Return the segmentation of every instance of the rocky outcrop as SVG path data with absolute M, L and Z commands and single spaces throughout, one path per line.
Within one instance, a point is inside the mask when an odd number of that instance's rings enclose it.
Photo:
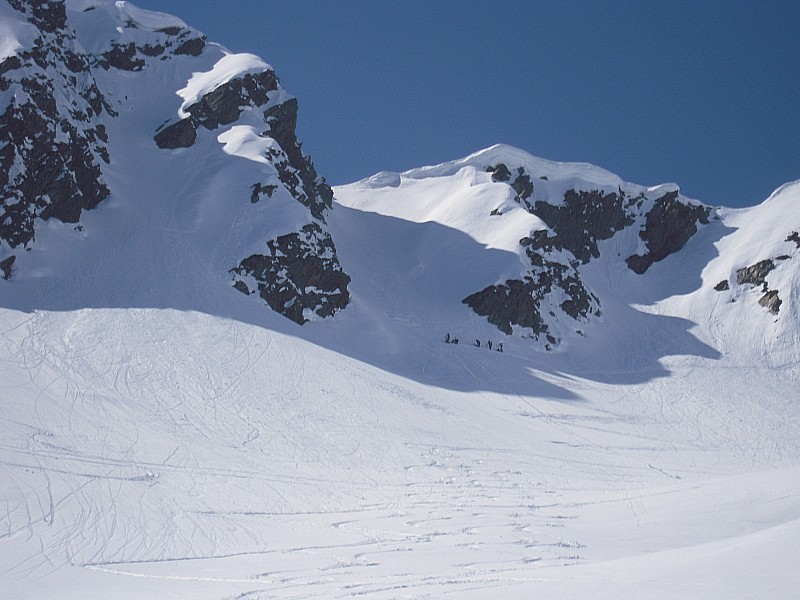
M 553 205 L 546 202 L 536 202 L 531 212 L 542 219 L 555 234 L 552 238 L 542 229 L 533 236 L 532 248 L 548 252 L 554 250 L 569 250 L 581 263 L 586 264 L 593 258 L 599 258 L 598 241 L 609 239 L 618 231 L 634 222 L 633 214 L 625 209 L 631 205 L 626 203 L 626 197 L 621 193 L 603 193 L 597 190 L 588 191 L 577 191 L 570 189 L 564 195 L 563 205 Z
M 88 67 L 89 61 L 76 44 L 74 34 L 67 29 L 64 2 L 55 0 L 35 3 L 14 0 L 9 3 L 41 31 L 32 48 L 4 60 L 0 69 L 0 89 L 10 91 L 8 105 L 0 108 L 0 189 L 4 201 L 0 209 L 0 240 L 12 248 L 29 245 L 34 239 L 38 220 L 56 219 L 71 223 L 79 221 L 81 212 L 95 207 L 111 193 L 102 177 L 101 165 L 109 160 L 105 127 L 98 121 L 101 113 L 112 114 Z M 69 97 L 69 102 L 57 102 L 56 97 Z
M 800 234 L 796 231 L 792 231 L 787 237 L 785 241 L 790 242 L 794 242 L 797 248 L 800 248 Z
M 557 307 L 572 319 L 584 320 L 592 313 L 599 314 L 599 299 L 587 290 L 574 267 L 543 259 L 528 246 L 528 251 L 537 258 L 533 260 L 534 266 L 522 280 L 509 280 L 502 284 L 490 286 L 464 299 L 463 303 L 469 306 L 479 315 L 486 316 L 489 322 L 508 335 L 512 334 L 514 325 L 531 330 L 533 337 L 538 339 L 543 335 L 550 346 L 558 344 L 558 338 L 551 334 L 545 315 Z M 567 297 L 556 306 L 553 301 L 556 296 Z
M 12 255 L 0 261 L 0 271 L 2 274 L 3 279 L 7 280 L 11 278 L 13 265 L 16 259 L 16 255 Z
M 512 181 L 512 174 L 508 167 L 503 163 L 499 163 L 498 165 L 486 167 L 486 171 L 492 174 L 493 181 L 498 182 L 509 182 L 510 186 L 515 193 L 515 201 L 524 205 L 530 209 L 528 202 L 529 198 L 533 195 L 534 185 L 530 176 L 523 167 L 517 167 Z
M 737 270 L 735 279 L 738 286 L 745 285 L 756 287 L 760 287 L 763 293 L 758 302 L 762 306 L 766 308 L 772 313 L 778 315 L 782 301 L 777 290 L 770 290 L 766 279 L 768 274 L 772 272 L 776 267 L 775 260 L 785 260 L 789 258 L 788 256 L 782 256 L 775 259 L 766 259 L 752 265 Z M 724 291 L 718 286 L 714 288 L 720 291 Z M 727 290 L 728 286 L 723 289 Z
M 190 116 L 169 125 L 158 131 L 153 139 L 160 148 L 167 149 L 190 147 L 195 143 L 198 127 L 213 130 L 237 121 L 245 109 L 262 108 L 266 128 L 262 135 L 270 137 L 276 141 L 280 149 L 271 151 L 269 158 L 276 169 L 281 182 L 295 199 L 310 210 L 315 219 L 325 222 L 325 212 L 332 207 L 333 192 L 324 179 L 318 175 L 310 158 L 303 153 L 296 135 L 297 111 L 298 107 L 296 99 L 290 98 L 278 104 L 270 104 L 279 85 L 277 76 L 271 69 L 259 73 L 243 75 L 235 78 L 206 94 L 186 109 Z
M 351 278 L 341 269 L 331 237 L 317 223 L 310 223 L 297 232 L 284 235 L 267 243 L 268 253 L 249 256 L 231 271 L 234 275 L 233 286 L 245 294 L 257 293 L 273 310 L 302 325 L 314 317 L 322 318 L 331 316 L 346 306 L 349 300 L 348 286 Z
M 773 314 L 778 315 L 782 301 L 779 297 L 777 290 L 769 290 L 758 301 L 760 305 L 768 309 Z
M 766 276 L 775 269 L 775 265 L 774 261 L 770 259 L 766 259 L 747 267 L 736 270 L 736 280 L 738 285 L 749 284 L 753 286 L 767 286 Z
M 167 60 L 181 55 L 190 56 L 199 56 L 206 47 L 206 37 L 189 28 L 169 27 L 150 32 L 151 41 L 139 43 L 131 42 L 123 44 L 114 42 L 108 49 L 92 59 L 92 65 L 106 70 L 114 69 L 128 71 L 142 71 L 148 67 L 148 59 L 158 57 L 162 60 Z M 130 29 L 136 29 L 140 26 L 135 22 L 131 20 L 126 23 L 126 27 Z
M 515 325 L 530 330 L 532 337 L 547 339 L 546 347 L 552 347 L 559 342 L 552 325 L 564 316 L 580 323 L 600 314 L 600 299 L 586 287 L 580 273 L 580 267 L 600 257 L 600 242 L 610 239 L 625 228 L 642 223 L 640 235 L 648 252 L 627 258 L 627 265 L 637 273 L 644 273 L 651 264 L 679 250 L 697 230 L 697 223 L 708 223 L 709 208 L 692 205 L 679 200 L 677 191 L 671 191 L 654 200 L 647 197 L 643 191 L 633 196 L 620 188 L 616 191 L 566 189 L 561 202 L 535 200 L 533 178 L 523 167 L 511 168 L 503 162 L 485 167 L 494 182 L 512 187 L 515 201 L 544 222 L 548 229 L 536 230 L 519 242 L 525 249 L 530 266 L 521 278 L 489 286 L 462 301 L 506 334 L 511 334 Z
M 647 248 L 646 254 L 629 256 L 626 261 L 629 268 L 638 274 L 643 274 L 653 264 L 680 250 L 697 231 L 697 223 L 708 224 L 710 208 L 680 202 L 677 198 L 679 192 L 675 191 L 660 198 L 646 216 L 645 224 L 640 236 Z

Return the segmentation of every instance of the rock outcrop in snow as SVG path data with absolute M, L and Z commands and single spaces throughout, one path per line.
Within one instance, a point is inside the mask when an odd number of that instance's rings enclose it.
M 110 190 L 101 171 L 101 165 L 109 162 L 108 139 L 101 115 L 114 115 L 91 73 L 92 58 L 82 51 L 73 31 L 68 29 L 64 1 L 26 2 L 22 0 L 8 0 L 16 15 L 12 29 L 30 30 L 34 26 L 36 34 L 30 46 L 20 49 L 0 62 L 0 193 L 0 246 L 6 246 L 4 253 L 29 246 L 35 239 L 38 223 L 52 218 L 68 223 L 78 223 L 82 211 L 94 208 L 109 195 Z
M 708 224 L 709 208 L 687 201 L 676 188 L 657 196 L 640 188 L 620 183 L 614 191 L 590 178 L 568 184 L 560 173 L 552 179 L 546 174 L 529 173 L 530 161 L 518 161 L 510 167 L 504 162 L 486 165 L 484 169 L 495 183 L 508 185 L 511 189 L 508 194 L 529 213 L 540 219 L 546 227 L 533 231 L 519 241 L 531 265 L 522 277 L 491 285 L 464 298 L 463 302 L 506 334 L 511 335 L 515 325 L 530 330 L 530 335 L 545 342 L 545 348 L 552 348 L 561 340 L 553 331 L 553 321 L 560 319 L 559 313 L 579 323 L 601 314 L 601 300 L 587 286 L 580 275 L 581 266 L 601 257 L 599 245 L 627 228 L 639 224 L 639 235 L 644 247 L 641 252 L 628 256 L 625 262 L 632 271 L 641 275 L 653 264 L 680 250 L 697 231 L 698 224 Z M 538 178 L 545 192 L 540 198 L 533 180 Z M 559 196 L 552 197 L 555 187 Z
M 0 0 L 0 14 L 14 34 L 0 58 L 0 263 L 5 280 L 26 267 L 17 250 L 35 243 L 41 223 L 49 219 L 78 224 L 83 211 L 95 208 L 109 196 L 138 203 L 131 138 L 147 132 L 153 147 L 145 162 L 180 162 L 188 148 L 206 155 L 192 158 L 194 173 L 181 164 L 182 178 L 166 169 L 159 177 L 152 168 L 147 178 L 156 178 L 151 194 L 191 194 L 186 180 L 231 181 L 227 189 L 237 196 L 208 198 L 206 203 L 250 201 L 252 217 L 246 235 L 240 223 L 246 218 L 243 214 L 216 232 L 219 237 L 234 236 L 222 275 L 240 288 L 245 272 L 268 305 L 297 323 L 334 314 L 349 303 L 348 276 L 343 272 L 325 222 L 334 195 L 301 147 L 296 135 L 297 101 L 283 90 L 273 69 L 259 58 L 248 54 L 230 54 L 175 17 L 138 9 L 130 3 L 107 0 L 51 0 L 47 2 Z M 194 212 L 207 211 L 198 191 Z M 157 121 L 179 103 L 174 117 Z M 287 198 L 297 203 L 297 209 L 286 204 Z M 77 226 L 76 236 L 83 233 L 83 224 Z M 241 182 L 242 170 L 250 180 Z M 248 169 L 240 159 L 252 161 Z

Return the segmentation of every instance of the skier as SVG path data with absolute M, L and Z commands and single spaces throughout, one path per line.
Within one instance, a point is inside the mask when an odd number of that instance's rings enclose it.
M 481 343 L 480 340 L 476 339 L 475 342 L 475 346 L 479 348 L 481 347 Z
M 492 342 L 490 339 L 487 343 L 488 349 L 491 350 L 492 350 Z
M 497 351 L 501 353 L 503 352 L 503 344 L 501 341 L 497 346 Z
M 448 331 L 445 338 L 445 343 L 451 343 L 451 337 Z
M 459 339 L 457 338 L 453 338 L 452 341 L 453 344 L 458 345 L 459 341 Z

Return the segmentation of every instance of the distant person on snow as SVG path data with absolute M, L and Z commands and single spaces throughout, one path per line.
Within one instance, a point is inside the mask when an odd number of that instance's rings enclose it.
M 458 345 L 459 343 L 459 339 L 457 338 L 453 338 L 452 341 L 453 344 Z
M 480 340 L 476 339 L 475 342 L 475 346 L 479 348 L 481 347 L 481 343 Z
M 445 343 L 451 343 L 451 337 L 449 333 L 449 331 L 446 335 L 445 339 Z
M 501 353 L 503 352 L 503 344 L 501 341 L 497 346 L 497 351 Z
M 490 339 L 487 343 L 488 349 L 491 350 L 492 348 L 492 342 Z

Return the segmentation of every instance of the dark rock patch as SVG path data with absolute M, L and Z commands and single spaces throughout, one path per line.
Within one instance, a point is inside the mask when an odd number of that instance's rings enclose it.
M 16 255 L 11 255 L 5 259 L 0 262 L 0 272 L 2 272 L 3 279 L 7 280 L 11 278 L 12 272 L 12 267 L 16 259 Z
M 198 37 L 185 41 L 176 48 L 174 52 L 177 55 L 182 55 L 199 56 L 202 52 L 206 45 L 205 41 L 202 37 Z
M 800 248 L 800 234 L 796 231 L 792 231 L 787 237 L 785 241 L 789 242 L 793 242 L 796 244 L 797 248 Z
M 166 47 L 161 44 L 144 44 L 140 49 L 141 53 L 149 57 L 156 57 L 162 55 L 166 51 Z
M 542 312 L 542 303 L 549 294 L 559 291 L 568 297 L 560 305 L 561 310 L 575 320 L 586 319 L 592 313 L 599 314 L 599 299 L 587 290 L 574 267 L 546 260 L 528 246 L 527 252 L 534 267 L 522 280 L 509 280 L 502 284 L 490 286 L 461 300 L 480 315 L 487 317 L 490 322 L 506 334 L 511 335 L 513 325 L 531 329 L 535 338 L 548 333 L 549 329 Z
M 523 168 L 519 166 L 517 176 L 511 185 L 512 189 L 516 192 L 515 200 L 518 202 L 525 202 L 532 196 L 534 189 L 534 185 L 529 175 L 525 172 Z
M 647 214 L 644 228 L 640 233 L 640 237 L 645 243 L 648 251 L 643 255 L 634 255 L 627 258 L 626 262 L 629 268 L 638 274 L 643 274 L 653 264 L 680 250 L 697 231 L 697 222 L 708 225 L 710 209 L 699 205 L 684 204 L 677 199 L 678 191 L 667 194 L 657 200 L 652 210 Z
M 276 141 L 285 154 L 285 160 L 278 159 L 274 164 L 278 172 L 279 178 L 296 200 L 308 208 L 316 219 L 325 222 L 325 211 L 332 207 L 333 192 L 324 179 L 319 177 L 310 158 L 303 153 L 296 135 L 296 126 L 298 105 L 295 98 L 265 110 L 264 117 L 270 128 L 266 133 Z
M 264 106 L 269 100 L 268 93 L 277 90 L 278 81 L 274 72 L 269 70 L 254 74 L 249 74 L 235 78 L 206 94 L 197 102 L 186 109 L 192 116 L 194 122 L 210 130 L 215 129 L 221 125 L 227 125 L 237 120 L 245 107 L 250 106 Z
M 13 247 L 30 243 L 34 239 L 36 219 L 56 218 L 66 222 L 78 222 L 81 210 L 93 208 L 110 194 L 102 178 L 98 158 L 108 161 L 108 153 L 102 141 L 105 132 L 92 126 L 92 114 L 102 109 L 102 96 L 93 84 L 84 90 L 73 89 L 70 81 L 54 82 L 43 68 L 40 72 L 28 70 L 20 82 L 25 94 L 18 94 L 15 102 L 8 105 L 0 117 L 0 191 L 3 199 L 0 209 L 0 238 Z M 84 102 L 82 110 L 76 110 L 69 114 L 61 114 L 54 98 L 56 85 Z M 63 56 L 57 47 L 47 59 L 55 61 Z M 55 62 L 56 69 L 63 62 Z
M 8 0 L 9 5 L 17 11 L 25 15 L 28 20 L 40 30 L 47 33 L 54 33 L 66 27 L 66 8 L 64 0 Z
M 351 278 L 341 269 L 331 237 L 314 222 L 303 227 L 300 231 L 282 236 L 267 243 L 269 253 L 265 255 L 256 254 L 242 260 L 239 266 L 230 271 L 235 275 L 234 285 L 241 291 L 250 291 L 243 277 L 251 277 L 256 283 L 259 295 L 272 309 L 301 325 L 308 321 L 304 311 L 310 310 L 319 317 L 329 317 L 345 307 L 349 301 L 348 287 Z
M 599 258 L 598 241 L 611 238 L 615 233 L 634 222 L 633 216 L 625 210 L 623 194 L 603 193 L 597 190 L 577 192 L 571 189 L 564 193 L 564 205 L 556 206 L 541 201 L 536 202 L 531 212 L 542 219 L 555 234 L 552 238 L 543 230 L 535 232 L 530 242 L 530 248 L 546 251 L 567 249 L 582 263 L 587 263 L 593 258 Z
M 107 51 L 103 54 L 104 60 L 100 62 L 100 66 L 106 69 L 112 68 L 129 71 L 141 71 L 146 64 L 144 60 L 137 57 L 137 48 L 133 42 L 126 45 L 114 44 L 111 49 Z
M 269 184 L 265 185 L 259 183 L 255 183 L 251 188 L 251 203 L 255 204 L 266 195 L 268 197 L 272 197 L 272 196 L 279 186 Z
M 478 315 L 487 317 L 489 322 L 508 335 L 512 334 L 512 326 L 516 325 L 531 329 L 536 336 L 547 332 L 548 328 L 541 315 L 539 308 L 542 298 L 539 290 L 533 281 L 509 280 L 503 284 L 490 286 L 481 291 L 464 298 L 462 302 L 467 305 Z
M 738 285 L 749 284 L 755 286 L 766 286 L 766 276 L 776 267 L 772 259 L 766 259 L 755 264 L 736 271 L 736 279 Z
M 760 305 L 768 309 L 773 314 L 778 315 L 782 301 L 778 295 L 778 291 L 774 290 L 769 290 L 759 300 Z
M 166 127 L 157 133 L 154 137 L 155 142 L 159 148 L 166 149 L 185 148 L 190 147 L 196 142 L 196 129 L 192 122 L 191 118 L 186 118 Z
M 493 167 L 491 166 L 487 167 L 486 171 L 490 173 L 492 178 L 495 182 L 506 182 L 510 180 L 511 174 L 508 168 L 505 164 L 501 163 Z
M 719 292 L 725 291 L 730 289 L 730 286 L 728 280 L 723 280 L 714 286 L 714 290 L 718 291 Z
M 165 34 L 169 36 L 176 36 L 184 30 L 180 27 L 172 26 L 171 27 L 167 27 L 155 30 L 158 32 Z

